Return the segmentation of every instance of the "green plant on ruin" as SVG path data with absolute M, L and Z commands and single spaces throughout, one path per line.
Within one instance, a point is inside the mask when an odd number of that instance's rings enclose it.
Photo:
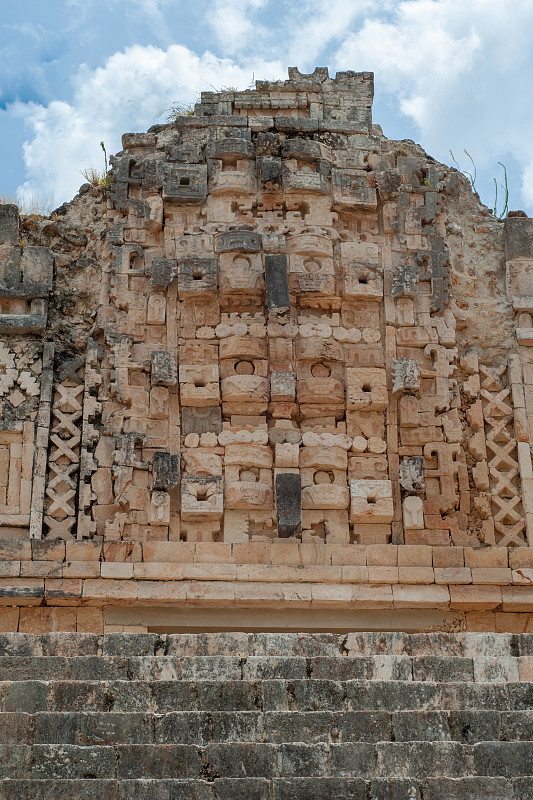
M 113 179 L 109 173 L 107 153 L 104 141 L 100 141 L 100 146 L 104 154 L 104 170 L 99 170 L 93 167 L 81 170 L 81 174 L 90 185 L 93 188 L 104 190 L 113 183 Z
M 507 172 L 506 167 L 501 161 L 496 162 L 502 167 L 504 175 L 504 182 L 500 186 L 504 193 L 504 200 L 502 210 L 498 214 L 498 183 L 496 178 L 493 178 L 495 189 L 495 193 L 494 206 L 492 212 L 499 220 L 507 215 L 508 211 L 509 192 Z M 449 151 L 452 158 L 453 162 L 457 168 L 470 182 L 472 190 L 477 192 L 476 185 L 477 172 L 475 162 L 471 156 L 465 148 L 464 151 L 472 164 L 473 173 L 467 170 L 461 169 L 451 150 Z
M 509 197 L 507 173 L 505 165 L 501 162 L 497 163 L 502 167 L 504 174 L 504 183 L 500 184 L 500 188 L 504 190 L 504 202 L 503 209 L 499 215 L 497 211 L 498 205 L 498 184 L 496 178 L 493 179 L 495 187 L 494 215 L 501 219 L 508 213 L 508 203 Z
M 466 170 L 462 170 L 455 158 L 453 153 L 450 148 L 449 151 L 453 161 L 457 168 L 461 173 L 467 177 L 470 182 L 473 191 L 477 191 L 476 188 L 475 183 L 477 176 L 477 171 L 475 163 L 473 159 L 466 149 L 464 149 L 464 152 L 470 161 L 473 169 L 473 173 Z

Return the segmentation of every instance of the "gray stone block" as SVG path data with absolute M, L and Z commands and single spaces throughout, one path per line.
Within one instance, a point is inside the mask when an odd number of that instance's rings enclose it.
M 194 165 L 178 164 L 175 163 L 163 165 L 164 169 L 163 188 L 163 199 L 172 202 L 199 202 L 204 201 L 207 197 L 207 165 L 203 164 Z
M 0 800 L 58 800 L 62 798 L 76 800 L 119 800 L 119 793 L 118 784 L 115 780 L 97 779 L 78 779 L 74 781 L 70 780 L 36 779 L 38 780 L 25 779 L 4 781 L 0 786 Z M 75 790 L 75 796 L 71 793 Z
M 211 711 L 215 709 L 222 711 L 252 711 L 261 709 L 262 693 L 260 684 L 238 681 L 202 681 L 195 684 L 196 702 L 199 710 Z
M 272 786 L 271 781 L 263 778 L 219 778 L 214 780 L 214 785 L 216 800 L 271 800 L 272 796 Z
M 441 777 L 430 777 L 423 784 L 424 800 L 464 800 L 514 800 L 512 785 L 502 778 L 482 778 L 466 776 L 456 779 Z
M 413 680 L 420 681 L 442 682 L 447 683 L 460 681 L 461 682 L 471 681 L 474 679 L 472 658 L 430 656 L 415 657 L 412 662 L 413 670 Z
M 268 309 L 277 310 L 289 309 L 290 305 L 290 301 L 288 285 L 287 264 L 287 256 L 283 254 L 271 255 L 266 254 L 265 257 L 265 276 L 267 291 L 267 299 Z
M 159 779 L 143 779 L 135 780 L 127 779 L 118 782 L 118 794 L 119 800 L 166 800 L 215 800 L 214 786 L 202 780 Z
M 181 658 L 179 665 L 181 669 L 181 674 L 182 680 L 188 680 L 192 681 L 201 680 L 210 680 L 215 674 L 220 680 L 229 681 L 234 681 L 239 680 L 243 677 L 241 669 L 241 659 L 228 656 L 186 657 Z
M 117 763 L 117 775 L 118 779 L 127 778 L 193 778 L 199 776 L 202 766 L 201 756 L 197 748 L 190 745 L 151 745 L 131 744 L 131 745 L 116 745 Z
M 34 730 L 34 744 L 70 744 L 75 745 L 80 743 L 77 740 L 79 722 L 80 718 L 78 714 L 74 712 L 50 712 L 43 712 L 35 714 L 33 718 Z
M 451 739 L 448 723 L 448 716 L 447 712 L 429 711 L 402 711 L 392 714 L 392 728 L 394 741 L 408 742 L 413 740 L 422 741 L 446 741 Z
M 167 288 L 177 273 L 177 261 L 174 259 L 165 258 L 157 256 L 153 258 L 151 266 L 151 285 L 157 288 Z
M 496 684 L 454 683 L 456 684 L 442 684 L 436 690 L 440 692 L 441 700 L 441 708 L 453 711 L 459 711 L 466 709 L 509 710 L 510 706 L 508 686 Z
M 316 711 L 343 710 L 345 703 L 345 686 L 340 682 L 321 680 L 292 681 L 289 690 L 296 708 L 301 711 Z
M 397 779 L 391 778 L 380 779 L 376 778 L 371 781 L 370 790 L 371 800 L 421 800 L 422 795 L 417 781 L 410 779 Z
M 33 740 L 33 731 L 34 725 L 32 717 L 29 714 L 21 712 L 0 712 L 0 744 L 12 744 L 31 745 Z
M 289 780 L 276 779 L 273 783 L 273 800 L 368 800 L 367 788 L 364 780 L 360 779 L 329 777 L 315 777 L 313 778 L 293 778 Z
M 20 744 L 15 745 L 11 744 L 0 744 L 0 779 L 3 781 L 10 779 L 25 778 L 30 774 L 32 753 L 32 748 L 26 745 Z
M 524 776 L 533 777 L 533 742 L 483 742 L 473 746 L 473 757 L 474 771 L 477 775 L 484 776 L 505 777 L 510 778 Z
M 280 754 L 279 769 L 281 777 L 318 777 L 323 776 L 329 772 L 329 746 L 325 743 L 308 744 L 300 743 L 285 743 L 280 746 L 279 750 Z
M 214 776 L 225 777 L 256 777 L 271 778 L 277 776 L 277 751 L 274 745 L 259 743 L 239 743 L 220 743 L 207 745 L 205 757 L 207 761 L 206 771 Z
M 7 245 L 16 246 L 19 242 L 19 211 L 17 205 L 13 204 L 2 204 L 0 207 L 0 245 Z
M 49 693 L 49 683 L 42 681 L 22 681 L 5 684 L 0 691 L 3 696 L 3 703 L 2 708 L 4 711 L 34 713 L 37 711 L 46 710 Z
M 169 351 L 155 351 L 151 353 L 151 379 L 153 384 L 169 386 L 175 385 L 177 381 L 177 367 L 174 355 Z
M 32 778 L 60 779 L 111 778 L 115 777 L 115 751 L 113 747 L 82 747 L 66 744 L 39 744 L 32 747 L 32 767 L 31 772 Z
M 332 744 L 330 749 L 331 767 L 332 774 L 337 777 L 347 777 L 370 778 L 374 775 L 375 752 L 373 744 L 362 742 L 352 742 L 348 743 Z
M 154 716 L 154 744 L 193 744 L 197 746 L 205 746 L 212 740 L 211 735 L 210 714 L 206 712 L 188 712 L 168 711 L 162 715 Z
M 102 637 L 102 654 L 109 656 L 120 656 L 128 658 L 136 656 L 154 655 L 160 641 L 160 637 L 155 634 L 150 634 L 138 633 L 133 635 L 125 633 L 110 633 Z
M 386 741 L 390 740 L 392 732 L 391 727 L 391 715 L 383 711 L 373 711 L 357 712 L 347 711 L 335 715 L 335 736 L 339 738 L 341 742 L 350 742 L 361 741 L 365 742 Z
M 282 473 L 277 475 L 275 480 L 276 496 L 276 506 L 278 521 L 278 535 L 282 538 L 288 538 L 298 535 L 301 531 L 301 475 L 294 473 Z
M 307 664 L 305 658 L 282 657 L 267 660 L 260 657 L 248 657 L 244 662 L 242 668 L 242 677 L 247 680 L 263 680 L 282 679 L 286 680 L 303 679 L 307 678 Z
M 154 727 L 152 715 L 144 713 L 127 713 L 105 712 L 103 713 L 83 714 L 77 715 L 77 744 L 85 746 L 108 745 L 113 745 L 117 743 L 132 744 L 151 744 L 154 740 Z
M 330 741 L 330 737 L 336 726 L 336 715 L 332 712 L 309 712 L 305 713 L 294 711 L 266 712 L 263 718 L 265 740 L 275 743 L 292 742 L 304 742 L 310 744 Z
M 197 707 L 195 685 L 188 682 L 163 680 L 165 681 L 155 681 L 149 683 L 150 700 L 154 710 L 158 713 L 166 713 L 170 711 L 194 711 Z M 209 710 L 201 708 L 199 710 Z
M 526 710 L 533 708 L 533 683 L 529 682 L 521 682 L 519 683 L 511 683 L 501 687 L 503 691 L 507 690 L 508 698 L 508 706 L 501 706 L 501 710 Z
M 508 741 L 529 740 L 533 741 L 533 709 L 521 711 L 503 712 L 500 716 L 501 725 L 500 730 L 500 739 Z M 495 738 L 497 737 L 484 736 L 485 739 Z
M 414 682 L 400 682 L 374 681 L 370 683 L 362 681 L 349 681 L 345 683 L 346 689 L 348 708 L 353 711 L 376 710 L 396 711 L 409 710 L 437 710 L 441 708 L 440 688 L 437 684 Z
M 101 680 L 105 681 L 116 680 L 126 680 L 133 679 L 135 676 L 132 670 L 132 664 L 131 660 L 123 657 L 97 656 L 75 659 L 71 659 L 69 671 L 71 680 L 79 681 L 86 680 Z
M 485 740 L 498 740 L 500 737 L 500 712 L 493 710 L 466 709 L 462 711 L 452 711 L 448 713 L 448 723 L 451 739 L 465 743 L 470 744 Z
M 0 681 L 18 681 L 39 680 L 62 679 L 70 677 L 72 664 L 67 658 L 59 657 L 49 657 L 43 656 L 37 659 L 27 656 L 19 658 L 10 656 L 0 657 Z
M 216 259 L 196 258 L 188 258 L 178 260 L 178 293 L 185 299 L 196 294 L 204 294 L 207 292 L 216 292 L 218 285 L 218 263 Z
M 442 775 L 448 777 L 460 777 L 469 771 L 469 757 L 471 753 L 470 747 L 453 742 L 396 742 L 377 742 L 376 747 L 376 775 L 403 778 L 424 778 L 430 775 Z
M 258 742 L 263 740 L 263 724 L 262 715 L 258 712 L 219 712 L 215 711 L 210 715 L 209 722 L 210 729 L 209 736 L 210 742 Z
M 515 800 L 530 800 L 533 796 L 533 777 L 525 777 L 511 780 L 510 784 L 512 787 L 512 792 L 511 797 Z M 508 800 L 504 795 L 502 800 Z M 497 779 L 493 779 L 494 783 Z
M 533 258 L 533 220 L 526 217 L 507 217 L 504 223 L 505 245 L 505 256 L 507 260 L 522 258 L 528 259 Z

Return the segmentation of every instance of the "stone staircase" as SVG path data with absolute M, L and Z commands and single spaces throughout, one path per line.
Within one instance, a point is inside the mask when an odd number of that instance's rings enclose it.
M 109 634 L 104 636 L 59 633 L 46 635 L 2 634 L 0 645 L 0 800 L 299 800 L 531 800 L 533 796 L 533 635 L 358 633 L 343 635 L 321 634 Z

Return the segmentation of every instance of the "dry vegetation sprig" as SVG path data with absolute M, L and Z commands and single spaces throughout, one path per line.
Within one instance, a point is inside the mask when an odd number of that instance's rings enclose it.
M 5 205 L 12 204 L 18 207 L 21 216 L 50 216 L 54 208 L 53 195 L 40 197 L 39 196 L 27 193 L 20 196 L 0 193 L 0 205 Z
M 113 183 L 113 178 L 109 173 L 107 153 L 105 146 L 104 141 L 100 141 L 100 146 L 104 154 L 104 170 L 99 170 L 93 167 L 87 168 L 80 171 L 81 174 L 90 185 L 94 188 L 103 190 Z

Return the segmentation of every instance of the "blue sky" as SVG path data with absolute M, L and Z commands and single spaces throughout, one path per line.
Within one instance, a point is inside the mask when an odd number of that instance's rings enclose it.
M 463 149 L 469 151 L 477 165 L 479 194 L 488 207 L 494 205 L 494 177 L 504 179 L 500 161 L 508 168 L 511 209 L 522 208 L 533 217 L 533 45 L 533 3 L 529 0 L 327 0 L 63 0 L 3 0 L 0 27 L 0 195 L 27 196 L 52 207 L 72 198 L 83 181 L 80 169 L 103 166 L 99 142 L 104 139 L 109 153 L 119 151 L 122 132 L 144 130 L 154 123 L 165 121 L 165 111 L 175 102 L 193 102 L 200 91 L 232 85 L 244 89 L 255 79 L 286 78 L 288 65 L 309 73 L 316 66 L 329 66 L 330 74 L 347 69 L 375 72 L 374 119 L 389 137 L 415 139 L 435 158 L 450 164 L 450 148 L 463 168 L 471 168 Z

